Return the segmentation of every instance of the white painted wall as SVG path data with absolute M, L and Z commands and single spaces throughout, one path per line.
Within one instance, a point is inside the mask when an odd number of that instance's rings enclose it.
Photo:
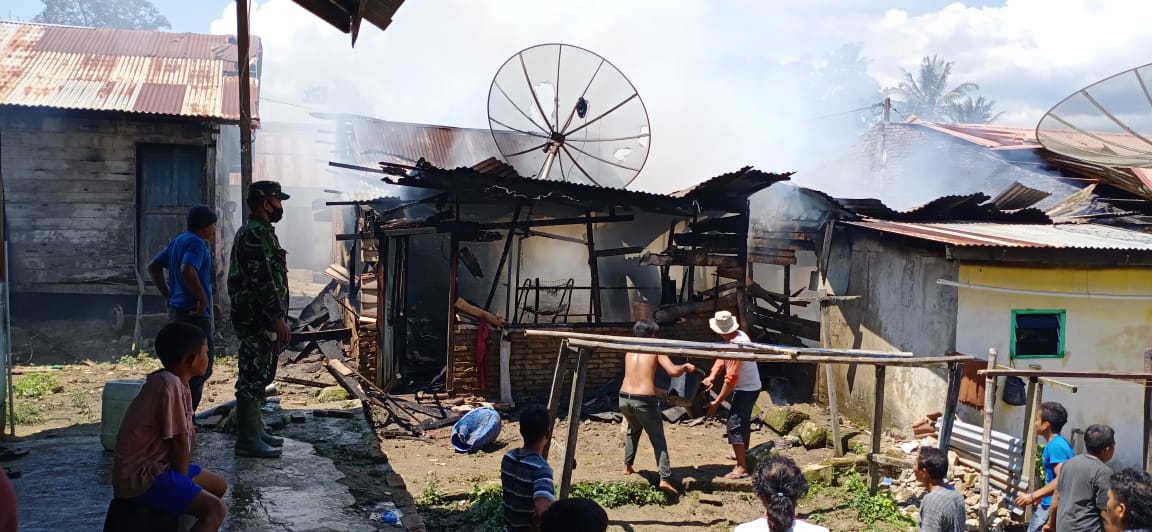
M 1009 360 L 1013 309 L 1062 309 L 1066 310 L 1065 359 L 1016 359 L 1015 366 L 1022 368 L 1035 365 L 1045 369 L 1143 371 L 1143 350 L 1152 346 L 1152 301 L 1114 300 L 1015 294 L 958 288 L 956 347 L 961 352 L 983 357 L 991 346 L 997 349 L 1002 364 Z M 1061 402 L 1069 412 L 1069 422 L 1063 434 L 1071 440 L 1073 429 L 1083 429 L 1094 423 L 1108 424 L 1117 431 L 1117 451 L 1112 464 L 1114 468 L 1140 464 L 1143 423 L 1143 389 L 1141 385 L 1116 381 L 1079 379 L 1074 382 L 1080 388 L 1076 394 L 1046 386 L 1043 400 Z M 1151 292 L 1149 268 L 1114 269 L 1038 268 L 974 265 L 960 265 L 959 281 L 973 284 L 1041 291 L 1105 294 L 1146 294 Z M 1024 428 L 1024 407 L 1014 407 L 1002 402 L 1002 392 L 996 402 L 995 429 L 1020 436 Z

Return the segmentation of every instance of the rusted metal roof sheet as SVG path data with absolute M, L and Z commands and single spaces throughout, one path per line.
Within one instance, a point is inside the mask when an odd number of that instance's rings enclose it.
M 1006 224 L 984 223 L 915 223 L 884 221 L 849 221 L 844 223 L 883 232 L 961 247 L 1049 248 L 1056 249 L 1086 249 L 1132 251 L 1152 251 L 1152 234 L 1096 224 Z
M 1028 208 L 1051 196 L 1051 193 L 1031 188 L 1014 181 L 1010 186 L 992 198 L 991 203 L 998 208 L 1002 210 L 1014 210 Z
M 933 200 L 925 204 L 907 211 L 895 211 L 877 199 L 836 199 L 843 208 L 857 215 L 878 220 L 915 222 L 948 222 L 953 221 L 1019 223 L 1048 223 L 1052 221 L 1041 211 L 1029 207 L 1007 212 L 994 203 L 986 203 L 991 198 L 982 192 L 973 194 L 945 196 Z
M 94 110 L 192 117 L 234 122 L 239 121 L 237 51 L 227 35 L 209 35 L 0 22 L 0 105 Z M 258 117 L 258 79 L 252 79 L 253 119 Z M 252 37 L 252 61 L 258 62 L 261 55 L 260 40 Z

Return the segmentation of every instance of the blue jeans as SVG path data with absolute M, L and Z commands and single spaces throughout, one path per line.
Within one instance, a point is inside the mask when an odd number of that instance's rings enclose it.
M 194 316 L 192 310 L 178 309 L 172 308 L 169 312 L 169 320 L 178 321 L 190 324 L 200 328 L 207 338 L 208 352 L 208 364 L 205 375 L 193 377 L 189 380 L 190 393 L 193 405 L 193 411 L 197 411 L 201 401 L 204 385 L 212 375 L 215 355 L 214 350 L 214 341 L 213 320 L 211 316 Z
M 1027 530 L 1027 532 L 1040 532 L 1044 527 L 1048 521 L 1050 508 L 1043 508 L 1039 505 L 1037 505 L 1034 510 L 1034 514 Z

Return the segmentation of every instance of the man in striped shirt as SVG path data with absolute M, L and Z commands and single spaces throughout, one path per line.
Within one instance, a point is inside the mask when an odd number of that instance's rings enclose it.
M 546 408 L 538 405 L 527 408 L 520 416 L 520 432 L 524 441 L 523 447 L 509 451 L 503 458 L 501 466 L 501 476 L 505 522 L 507 532 L 536 532 L 540 530 L 541 516 L 555 500 L 555 487 L 552 469 L 542 455 L 543 451 L 551 437 L 551 418 Z

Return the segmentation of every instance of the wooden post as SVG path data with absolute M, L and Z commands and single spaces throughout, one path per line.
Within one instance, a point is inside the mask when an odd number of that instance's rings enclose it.
M 450 233 L 449 281 L 448 290 L 449 297 L 447 307 L 448 311 L 447 320 L 446 348 L 447 356 L 446 366 L 445 389 L 451 395 L 454 391 L 454 365 L 452 359 L 454 355 L 455 323 L 455 302 L 458 297 L 458 269 L 460 252 L 459 247 L 459 241 L 456 233 Z M 483 368 L 477 367 L 478 372 L 487 371 Z M 487 391 L 479 390 L 482 395 Z
M 591 222 L 592 214 L 590 210 L 585 214 L 588 220 L 586 223 L 586 238 L 588 254 L 588 260 L 590 275 L 590 299 L 591 311 L 593 318 L 589 322 L 598 322 L 602 320 L 602 313 L 600 287 L 600 282 L 598 270 L 598 260 L 595 249 L 594 228 L 592 221 Z
M 1022 472 L 1027 475 L 1028 494 L 1036 489 L 1035 461 L 1036 447 L 1036 431 L 1034 418 L 1039 409 L 1038 395 L 1037 391 L 1042 385 L 1037 377 L 1031 377 L 1028 382 L 1026 394 L 1026 400 L 1025 419 L 1023 435 L 1023 441 L 1025 445 Z M 1029 505 L 1025 511 L 1025 521 L 1030 522 L 1034 509 L 1034 505 Z
M 387 268 L 390 238 L 378 235 L 376 239 L 377 245 L 377 259 L 375 265 L 377 331 L 376 332 L 376 347 L 377 361 L 374 382 L 377 386 L 384 386 L 386 382 L 384 368 L 384 358 L 386 354 L 390 357 L 388 378 L 395 374 L 397 367 L 394 363 L 398 358 L 395 352 L 391 350 L 391 346 L 386 346 L 386 328 L 391 328 L 395 334 L 394 324 L 390 320 L 386 312 L 388 308 L 386 298 L 389 292 L 387 281 L 388 268 Z
M 491 311 L 491 307 L 494 297 L 499 285 L 501 274 L 510 254 L 515 234 L 516 234 L 515 224 L 519 221 L 522 206 L 518 203 L 512 217 L 512 227 L 508 229 L 503 249 L 496 269 L 492 276 L 492 285 L 483 308 L 487 311 Z
M 242 213 L 242 224 L 246 223 L 251 213 L 247 202 L 248 188 L 252 181 L 252 129 L 251 106 L 250 57 L 250 34 L 248 6 L 249 0 L 237 0 L 237 62 L 239 81 L 239 92 L 238 96 L 239 112 L 240 146 L 240 162 L 241 169 L 240 182 Z
M 981 449 L 980 496 L 978 511 L 979 526 L 981 532 L 988 532 L 990 526 L 989 519 L 989 488 L 991 438 L 993 427 L 993 421 L 996 399 L 997 378 L 993 376 L 986 376 L 986 383 L 984 413 L 984 422 Z M 990 347 L 988 358 L 988 367 L 992 369 L 996 368 L 997 350 Z
M 950 363 L 948 367 L 949 380 L 945 406 L 941 420 L 939 445 L 939 449 L 947 452 L 949 447 L 954 424 L 963 369 L 963 363 Z
M 881 438 L 883 423 L 883 411 L 885 387 L 885 373 L 886 367 L 882 365 L 875 365 L 875 394 L 873 412 L 871 443 L 871 455 L 881 455 Z M 875 494 L 879 483 L 879 464 L 870 458 L 868 463 L 869 475 L 869 485 L 870 493 Z
M 561 479 L 558 496 L 559 499 L 567 498 L 571 485 L 574 460 L 577 444 L 577 439 L 579 430 L 585 378 L 587 373 L 587 364 L 592 354 L 591 350 L 584 348 L 579 349 L 573 380 L 568 416 L 568 433 L 565 445 L 565 454 Z
M 1152 453 L 1149 452 L 1149 447 L 1152 442 L 1152 381 L 1146 380 L 1144 383 L 1144 422 L 1143 455 L 1145 471 L 1152 471 Z M 1152 349 L 1146 349 L 1144 353 L 1144 373 L 1152 373 Z
M 830 416 L 830 424 L 833 441 L 834 454 L 838 457 L 844 456 L 845 452 L 844 443 L 841 437 L 838 410 L 838 391 L 834 365 L 830 363 L 824 363 L 824 367 Z M 831 348 L 831 337 L 829 324 L 830 320 L 830 311 L 829 306 L 831 302 L 827 300 L 827 291 L 822 289 L 818 293 L 818 302 L 820 306 L 820 316 L 821 326 L 820 330 L 821 342 L 821 347 L 826 349 Z
M 550 434 L 557 417 L 561 391 L 567 370 L 567 365 L 569 354 L 568 342 L 566 339 L 561 341 L 559 349 L 551 388 L 547 407 L 550 421 Z M 547 460 L 550 448 L 551 440 L 550 438 L 542 456 Z

